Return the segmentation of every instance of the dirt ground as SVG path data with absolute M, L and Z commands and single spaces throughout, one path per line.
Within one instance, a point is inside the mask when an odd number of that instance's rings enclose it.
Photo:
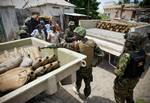
M 113 68 L 109 65 L 107 61 L 104 61 L 98 66 L 94 68 L 93 69 L 93 75 L 94 79 L 92 83 L 91 82 L 92 92 L 89 98 L 88 99 L 88 103 L 115 103 L 114 99 L 113 86 L 113 82 L 115 78 L 115 76 L 113 73 Z M 65 85 L 60 88 L 57 93 L 53 95 L 49 95 L 45 93 L 41 93 L 41 94 L 35 97 L 26 103 L 81 103 L 84 101 L 78 95 L 74 93 L 72 89 L 73 85 L 74 84 L 68 84 L 70 85 Z M 150 72 L 149 61 L 150 59 L 148 58 L 147 64 L 149 64 L 145 67 L 147 68 L 144 74 L 137 85 L 134 91 L 134 96 L 135 100 L 141 100 L 141 99 L 145 101 L 144 103 L 150 103 Z M 81 89 L 81 93 L 83 93 L 84 82 Z

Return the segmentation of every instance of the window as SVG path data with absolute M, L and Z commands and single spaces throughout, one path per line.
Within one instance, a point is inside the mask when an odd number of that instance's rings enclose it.
M 64 8 L 68 10 L 71 8 Z
M 57 6 L 53 6 L 54 9 L 59 9 L 61 8 Z

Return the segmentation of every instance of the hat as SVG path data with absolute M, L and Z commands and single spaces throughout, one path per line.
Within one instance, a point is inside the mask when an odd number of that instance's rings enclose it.
M 76 27 L 74 31 L 76 33 L 80 36 L 83 37 L 85 37 L 86 33 L 86 29 L 82 27 Z
M 68 26 L 74 26 L 75 25 L 74 21 L 69 21 Z

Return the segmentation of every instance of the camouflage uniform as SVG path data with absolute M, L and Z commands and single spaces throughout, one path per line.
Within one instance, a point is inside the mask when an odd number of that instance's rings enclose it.
M 83 54 L 87 56 L 86 60 L 85 58 L 86 63 L 86 67 L 82 67 L 81 65 L 80 69 L 76 72 L 76 88 L 78 92 L 79 90 L 80 89 L 82 80 L 84 80 L 85 84 L 84 93 L 85 97 L 88 97 L 91 93 L 91 89 L 90 82 L 93 81 L 92 68 L 92 63 L 94 58 L 94 54 L 98 55 L 96 56 L 101 56 L 102 52 L 100 48 L 98 47 L 94 41 L 86 38 L 82 38 L 82 40 L 75 41 L 72 43 L 64 43 L 63 46 L 64 47 L 68 48 Z M 78 26 L 77 28 L 79 28 Z
M 64 38 L 66 42 L 70 43 L 74 41 L 74 39 L 73 36 L 74 38 L 73 31 L 70 30 L 70 28 L 67 28 L 65 31 L 65 35 Z
M 139 80 L 139 78 L 132 78 L 134 79 L 125 78 L 121 77 L 124 75 L 124 72 L 126 68 L 127 64 L 130 60 L 130 55 L 126 53 L 124 54 L 120 57 L 119 64 L 119 69 L 115 69 L 115 73 L 117 76 L 114 82 L 114 92 L 116 103 L 125 103 L 125 99 L 127 102 L 128 103 L 134 103 L 133 98 L 133 90 L 138 82 Z
M 23 25 L 18 32 L 18 36 L 19 35 L 21 39 L 24 38 L 30 37 L 30 36 L 27 32 L 27 27 L 24 25 Z
M 138 82 L 142 72 L 144 72 L 145 55 L 145 53 L 143 49 L 136 49 L 134 50 L 128 51 L 128 50 L 124 52 L 121 56 L 119 60 L 118 67 L 118 68 L 114 70 L 116 71 L 114 71 L 117 77 L 116 78 L 114 82 L 114 95 L 116 102 L 117 103 L 125 103 L 126 100 L 126 103 L 134 103 L 133 96 L 133 90 Z M 139 64 L 135 64 L 137 63 L 132 61 L 134 61 L 133 58 L 134 56 L 136 59 L 135 58 L 135 62 L 136 60 L 137 59 L 138 60 L 136 57 L 140 57 L 140 56 L 142 57 L 143 56 L 142 60 L 140 61 L 142 62 L 137 62 Z M 136 65 L 135 69 L 131 69 L 135 67 L 132 66 L 130 65 Z M 135 72 L 140 68 L 141 68 L 141 69 L 137 71 L 139 72 Z M 131 46 L 127 44 L 129 43 L 124 44 L 129 46 Z
M 70 21 L 68 25 L 68 27 L 65 31 L 65 33 L 64 38 L 67 43 L 71 43 L 72 42 L 75 40 L 74 36 L 74 32 L 73 32 L 75 24 L 73 21 Z

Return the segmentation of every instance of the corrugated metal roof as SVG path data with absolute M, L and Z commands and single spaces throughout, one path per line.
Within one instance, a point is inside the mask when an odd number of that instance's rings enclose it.
M 64 0 L 0 0 L 0 6 L 15 6 L 17 8 L 21 8 L 25 7 L 26 8 L 38 6 L 46 4 L 54 4 L 58 5 L 65 6 L 75 7 L 76 6 L 72 4 L 68 2 L 67 2 Z
M 14 6 L 11 0 L 0 0 L 0 6 Z
M 76 6 L 72 4 L 68 2 L 67 2 L 64 0 L 30 0 L 27 6 L 26 5 L 27 9 L 29 7 L 33 7 L 42 5 L 47 4 L 53 4 L 57 5 L 66 6 L 74 7 Z

